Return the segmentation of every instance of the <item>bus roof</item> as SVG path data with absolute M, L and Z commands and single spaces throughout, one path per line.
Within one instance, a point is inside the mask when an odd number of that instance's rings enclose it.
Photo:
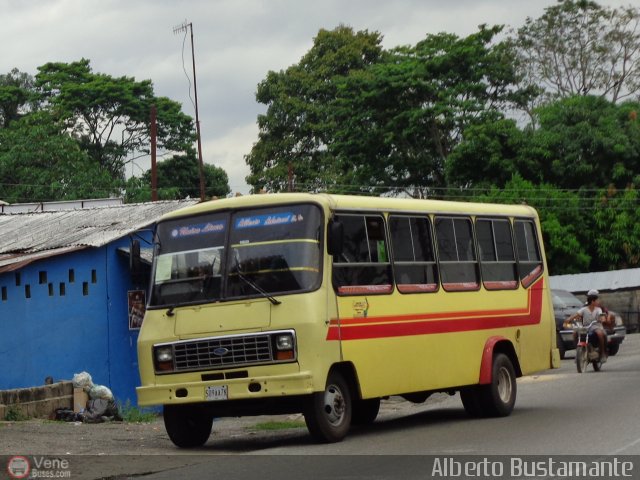
M 180 209 L 163 216 L 163 219 L 230 209 L 260 207 L 293 203 L 316 203 L 332 210 L 354 210 L 361 211 L 374 210 L 412 212 L 462 214 L 505 215 L 531 217 L 538 217 L 534 207 L 523 205 L 447 201 L 427 199 L 397 198 L 364 196 L 300 193 L 275 193 L 240 196 L 224 199 L 213 200 Z

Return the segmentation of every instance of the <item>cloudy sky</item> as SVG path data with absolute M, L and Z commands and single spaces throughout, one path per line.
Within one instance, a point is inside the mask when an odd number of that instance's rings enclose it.
M 7 73 L 13 68 L 34 75 L 38 66 L 54 61 L 70 62 L 85 58 L 90 59 L 94 72 L 153 80 L 156 94 L 181 102 L 185 112 L 195 117 L 194 109 L 189 97 L 189 84 L 183 68 L 183 34 L 173 34 L 173 28 L 186 21 L 193 23 L 199 110 L 204 161 L 227 170 L 232 191 L 246 193 L 249 189 L 245 181 L 248 169 L 243 159 L 257 139 L 256 116 L 265 109 L 255 101 L 255 88 L 270 70 L 278 71 L 296 63 L 309 49 L 319 28 L 332 29 L 342 23 L 359 30 L 379 31 L 383 36 L 385 48 L 418 43 L 427 34 L 445 31 L 464 36 L 476 31 L 479 24 L 502 24 L 516 28 L 522 25 L 527 17 L 538 18 L 556 0 L 0 0 L 0 73 Z M 188 36 L 184 45 L 184 66 L 191 77 L 191 48 Z M 150 165 L 140 158 L 135 166 L 129 166 L 126 173 L 138 175 Z M 599 0 L 600 5 L 619 6 L 634 2 L 619 0 Z

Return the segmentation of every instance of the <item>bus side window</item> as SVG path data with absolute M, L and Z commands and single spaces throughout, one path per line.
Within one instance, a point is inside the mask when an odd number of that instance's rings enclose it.
M 476 223 L 476 231 L 479 249 L 483 285 L 488 290 L 514 289 L 518 287 L 516 262 L 510 223 L 508 219 L 487 219 L 477 218 Z
M 389 293 L 393 290 L 391 271 L 383 217 L 378 215 L 339 214 L 334 216 L 336 220 L 342 223 L 344 239 L 342 252 L 334 257 L 333 270 L 333 284 L 338 293 L 342 295 L 351 295 Z
M 393 251 L 393 261 L 394 274 L 398 290 L 402 293 L 436 292 L 438 288 L 438 272 L 434 254 L 431 225 L 428 217 L 416 217 L 391 215 L 389 219 L 389 226 Z
M 479 289 L 479 280 L 478 263 L 476 258 L 472 225 L 470 218 L 452 217 L 436 217 L 435 224 L 440 270 L 443 288 L 448 291 L 475 290 Z
M 530 286 L 536 279 L 542 275 L 542 262 L 534 223 L 529 220 L 517 220 L 513 223 L 516 235 L 517 253 L 521 283 L 526 288 Z

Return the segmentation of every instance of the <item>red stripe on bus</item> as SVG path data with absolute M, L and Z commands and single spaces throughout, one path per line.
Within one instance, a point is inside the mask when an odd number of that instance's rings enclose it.
M 393 337 L 483 330 L 540 324 L 542 307 L 543 280 L 539 280 L 529 291 L 527 307 L 520 309 L 513 309 L 467 312 L 454 312 L 396 316 L 356 318 L 343 319 L 338 326 L 338 320 L 332 320 L 327 335 L 327 340 L 352 340 Z

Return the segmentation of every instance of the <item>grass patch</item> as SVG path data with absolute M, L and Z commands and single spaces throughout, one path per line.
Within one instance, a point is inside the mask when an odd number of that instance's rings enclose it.
M 22 410 L 16 406 L 10 405 L 7 410 L 5 414 L 5 421 L 25 421 L 29 419 L 29 416 L 22 412 Z
M 157 412 L 145 410 L 134 406 L 133 407 L 128 399 L 124 406 L 120 406 L 120 412 L 122 417 L 125 422 L 130 423 L 150 423 L 156 420 L 157 416 Z
M 301 421 L 273 421 L 269 422 L 259 423 L 248 428 L 253 430 L 266 431 L 272 431 L 288 429 L 299 428 L 305 428 L 306 426 L 305 422 Z

